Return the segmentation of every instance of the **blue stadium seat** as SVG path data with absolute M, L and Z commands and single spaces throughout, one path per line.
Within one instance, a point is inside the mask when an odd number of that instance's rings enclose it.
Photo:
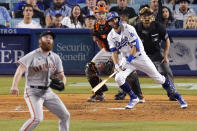
M 16 25 L 24 19 L 22 18 L 13 18 L 15 19 L 11 19 L 10 24 L 10 28 L 15 28 Z M 39 23 L 40 23 L 40 19 L 38 18 L 33 18 L 33 20 Z
M 10 6 L 10 7 L 11 12 L 13 10 L 15 5 L 20 1 L 18 0 L 10 0 L 10 4 L 9 2 Z
M 141 4 L 139 5 L 149 4 L 150 2 L 150 0 L 133 0 L 131 4 Z
M 197 4 L 190 4 L 190 8 L 192 8 L 197 14 Z
M 6 23 L 6 20 L 2 19 L 0 19 L 0 25 L 4 25 L 5 27 Z

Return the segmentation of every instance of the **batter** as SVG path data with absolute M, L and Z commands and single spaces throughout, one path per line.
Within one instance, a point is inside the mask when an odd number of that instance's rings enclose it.
M 140 39 L 135 30 L 135 28 L 127 24 L 122 24 L 120 18 L 116 12 L 110 12 L 107 16 L 107 20 L 109 25 L 113 28 L 108 35 L 107 39 L 108 39 L 109 46 L 112 53 L 112 58 L 115 65 L 116 70 L 120 71 L 116 74 L 115 79 L 119 86 L 126 92 L 127 92 L 130 97 L 130 101 L 128 105 L 124 107 L 127 109 L 132 109 L 139 101 L 138 97 L 135 94 L 131 89 L 129 85 L 126 81 L 127 76 L 132 72 L 135 70 L 139 70 L 145 73 L 156 81 L 157 83 L 162 84 L 162 87 L 167 91 L 169 95 L 177 100 L 182 108 L 187 108 L 187 104 L 186 102 L 176 90 L 174 86 L 169 80 L 159 73 L 154 65 L 150 59 L 146 54 L 142 43 Z M 118 50 L 121 53 L 122 57 L 121 61 L 119 66 Z

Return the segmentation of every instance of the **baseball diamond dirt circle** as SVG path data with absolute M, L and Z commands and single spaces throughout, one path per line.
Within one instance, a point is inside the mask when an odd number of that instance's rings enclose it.
M 134 109 L 128 110 L 124 110 L 123 107 L 128 103 L 129 99 L 127 96 L 125 100 L 119 101 L 113 100 L 114 94 L 106 94 L 106 100 L 102 102 L 95 102 L 93 103 L 87 102 L 87 98 L 88 98 L 90 94 L 59 94 L 59 96 L 65 104 L 71 114 L 71 120 L 85 120 L 108 121 L 112 121 L 116 120 L 116 121 L 120 120 L 120 121 L 124 120 L 129 121 L 141 121 L 145 120 L 150 121 L 197 121 L 197 96 L 192 96 L 186 95 L 182 96 L 187 100 L 188 104 L 188 109 L 181 109 L 177 102 L 172 101 L 168 101 L 167 95 L 145 95 L 146 103 L 136 105 Z M 13 95 L 0 95 L 0 119 L 26 119 L 30 117 L 26 104 L 22 95 L 17 96 Z M 56 116 L 51 113 L 47 113 L 47 115 L 44 115 L 44 119 L 52 120 L 57 119 Z M 44 109 L 45 112 L 48 112 L 48 109 Z

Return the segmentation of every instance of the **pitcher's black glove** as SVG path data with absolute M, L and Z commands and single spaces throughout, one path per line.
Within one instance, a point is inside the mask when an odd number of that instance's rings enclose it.
M 60 79 L 56 78 L 51 78 L 51 82 L 49 86 L 53 89 L 60 91 L 63 91 L 65 87 L 64 88 L 64 84 Z

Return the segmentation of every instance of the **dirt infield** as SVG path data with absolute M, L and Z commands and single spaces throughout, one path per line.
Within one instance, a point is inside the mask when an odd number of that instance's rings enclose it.
M 106 95 L 106 100 L 103 102 L 95 102 L 93 103 L 87 102 L 87 98 L 88 98 L 90 94 L 62 94 L 58 96 L 63 100 L 63 101 L 71 114 L 71 120 L 103 120 L 108 121 L 121 120 L 144 121 L 197 121 L 197 96 L 184 96 L 188 103 L 189 107 L 186 109 L 181 109 L 177 102 L 168 101 L 167 96 L 163 95 L 145 95 L 146 103 L 142 104 L 138 104 L 134 109 L 130 110 L 125 110 L 121 109 L 130 101 L 127 96 L 126 100 L 120 101 L 113 100 L 113 95 L 109 94 Z M 24 100 L 23 95 L 18 96 L 8 95 L 0 95 L 0 119 L 26 119 L 30 117 L 26 104 Z M 45 111 L 44 115 L 44 119 L 57 119 L 56 116 L 44 109 Z

